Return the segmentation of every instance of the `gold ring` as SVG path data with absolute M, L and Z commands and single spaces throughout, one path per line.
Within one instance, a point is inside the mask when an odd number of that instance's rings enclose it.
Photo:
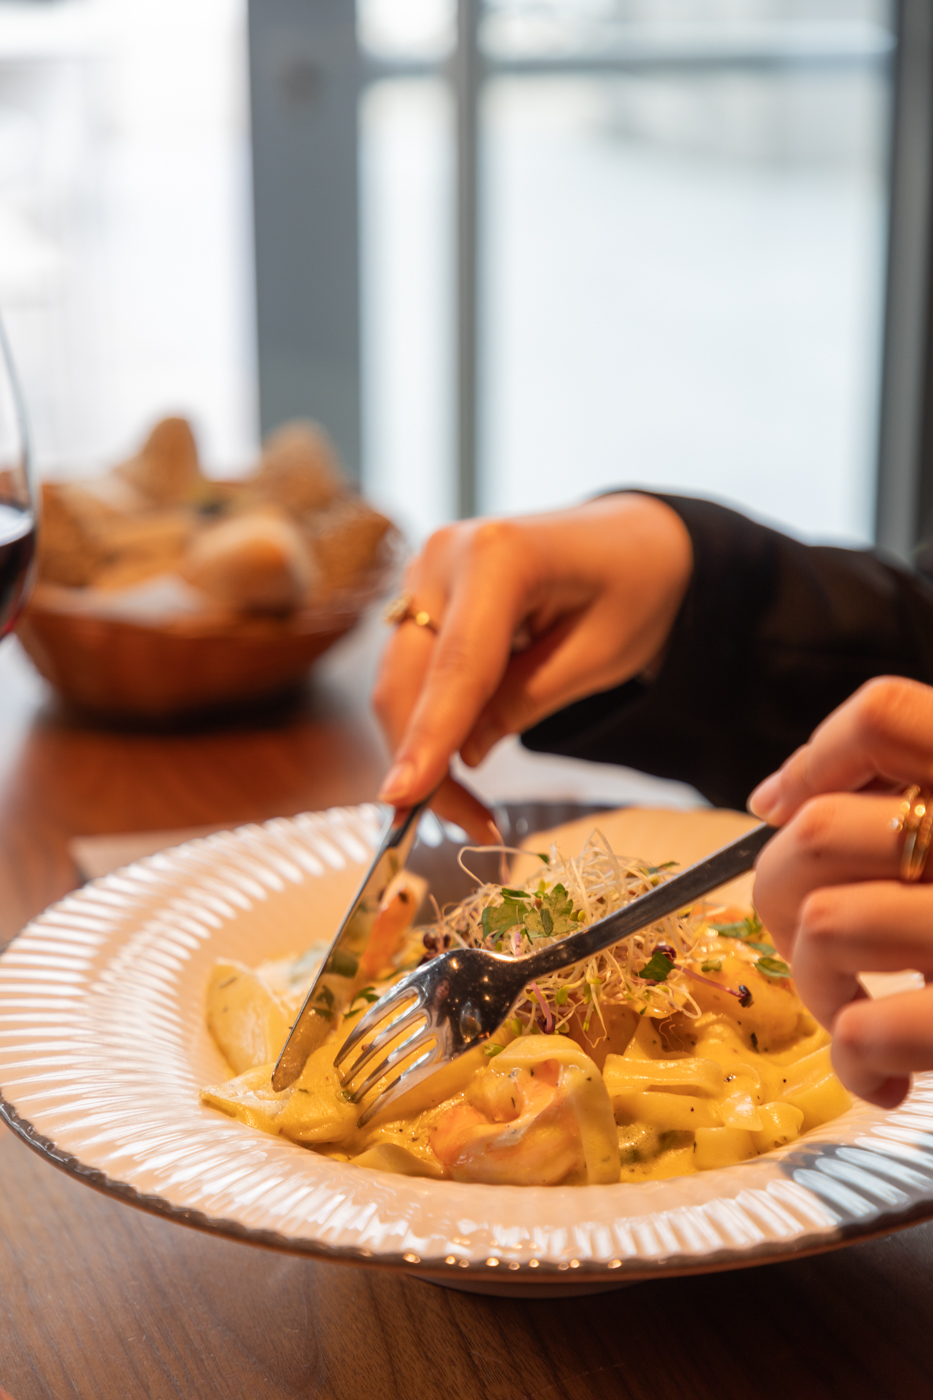
M 900 877 L 903 881 L 911 883 L 919 880 L 925 868 L 933 839 L 933 801 L 928 793 L 923 792 L 918 785 L 914 784 L 905 789 L 898 814 L 892 823 L 893 829 L 903 834 L 904 840 L 901 854 Z
M 436 634 L 439 630 L 438 625 L 428 612 L 415 606 L 413 595 L 409 593 L 403 593 L 391 602 L 385 610 L 384 619 L 387 624 L 397 626 L 409 621 Z

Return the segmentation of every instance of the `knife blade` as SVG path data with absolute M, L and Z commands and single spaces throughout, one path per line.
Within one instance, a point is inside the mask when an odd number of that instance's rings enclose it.
M 366 948 L 382 899 L 390 882 L 404 866 L 414 841 L 419 820 L 430 798 L 410 808 L 396 810 L 386 821 L 374 857 L 321 965 L 277 1060 L 272 1077 L 273 1090 L 280 1091 L 290 1086 L 300 1075 L 311 1053 L 321 1045 L 354 995 L 361 956 Z

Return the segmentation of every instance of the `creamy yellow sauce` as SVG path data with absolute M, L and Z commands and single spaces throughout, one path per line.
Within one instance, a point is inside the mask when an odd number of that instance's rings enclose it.
M 208 1024 L 237 1077 L 202 1091 L 203 1101 L 259 1130 L 284 1136 L 322 1154 L 365 1167 L 412 1175 L 490 1184 L 571 1185 L 659 1179 L 730 1165 L 781 1146 L 844 1112 L 851 1099 L 831 1070 L 828 1036 L 804 1009 L 789 976 L 763 974 L 749 952 L 722 937 L 712 960 L 713 935 L 703 925 L 694 952 L 681 959 L 690 988 L 690 1009 L 651 1015 L 650 996 L 643 1005 L 609 1004 L 585 1032 L 583 1014 L 567 1021 L 564 1034 L 526 1033 L 503 1027 L 492 1045 L 472 1051 L 419 1086 L 362 1129 L 333 1067 L 335 1052 L 369 1005 L 363 1002 L 310 1059 L 297 1083 L 281 1094 L 271 1090 L 271 1068 L 299 1001 L 296 963 L 269 964 L 254 970 L 232 963 L 217 964 L 208 997 Z

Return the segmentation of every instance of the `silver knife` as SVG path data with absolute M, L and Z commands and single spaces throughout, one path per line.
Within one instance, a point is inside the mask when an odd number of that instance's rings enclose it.
M 317 974 L 276 1063 L 272 1077 L 273 1090 L 280 1091 L 290 1086 L 300 1075 L 311 1053 L 321 1045 L 354 995 L 361 956 L 365 950 L 382 900 L 389 883 L 404 866 L 413 844 L 420 818 L 430 798 L 411 808 L 396 810 L 385 824 L 374 858 Z

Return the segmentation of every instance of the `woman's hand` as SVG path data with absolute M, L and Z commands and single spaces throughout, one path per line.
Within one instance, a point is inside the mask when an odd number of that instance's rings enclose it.
M 476 766 L 501 737 L 524 729 L 578 698 L 609 688 L 658 665 L 690 579 L 693 549 L 680 517 L 660 501 L 637 494 L 617 494 L 564 511 L 514 519 L 466 522 L 437 531 L 406 572 L 405 588 L 438 625 L 438 635 L 407 622 L 397 628 L 386 649 L 374 695 L 375 708 L 395 756 L 380 795 L 397 806 L 408 805 L 440 786 L 433 806 L 471 832 L 488 839 L 488 812 L 447 774 L 451 756 L 459 751 L 467 765 Z
M 895 828 L 902 790 L 911 783 L 933 792 L 933 688 L 903 679 L 883 678 L 869 682 L 823 722 L 800 750 L 753 792 L 748 806 L 760 818 L 783 828 L 758 859 L 755 904 L 782 954 L 793 961 L 795 979 L 806 1006 L 833 1034 L 833 1060 L 840 1078 L 853 1092 L 884 1108 L 896 1106 L 908 1091 L 910 1072 L 933 1068 L 933 986 L 875 1001 L 867 999 L 857 980 L 857 973 L 914 969 L 933 979 L 933 858 L 921 882 L 905 885 L 899 877 L 903 838 Z

